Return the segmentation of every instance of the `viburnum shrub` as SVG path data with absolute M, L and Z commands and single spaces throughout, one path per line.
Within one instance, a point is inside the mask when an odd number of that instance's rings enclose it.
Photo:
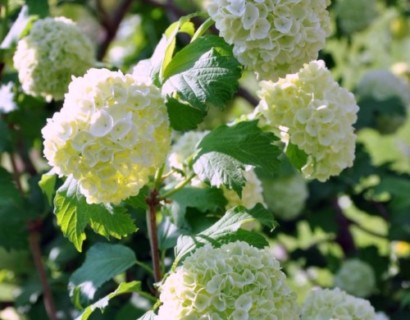
M 407 118 L 410 90 L 407 75 L 409 35 L 394 36 L 391 23 L 408 20 L 408 8 L 400 1 L 376 1 L 282 0 L 126 0 L 46 1 L 2 0 L 0 10 L 0 319 L 11 320 L 45 319 L 106 320 L 343 320 L 410 319 L 409 270 L 410 263 L 409 178 L 410 123 Z

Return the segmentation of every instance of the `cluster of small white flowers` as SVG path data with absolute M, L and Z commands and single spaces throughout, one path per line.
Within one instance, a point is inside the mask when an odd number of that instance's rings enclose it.
M 296 71 L 305 63 L 317 58 L 318 53 L 324 46 L 326 38 L 330 31 L 330 21 L 328 12 L 326 8 L 330 4 L 330 0 L 268 0 L 264 1 L 258 0 L 209 0 L 207 7 L 208 13 L 215 22 L 216 27 L 226 42 L 233 45 L 233 51 L 238 61 L 257 73 L 261 79 L 270 80 L 276 80 L 277 78 Z
M 368 301 L 363 299 L 354 297 L 344 292 L 337 288 L 333 289 L 314 289 L 308 296 L 302 308 L 301 320 L 341 319 L 346 320 L 375 320 L 375 313 L 374 309 Z
M 85 195 L 88 203 L 117 203 L 130 196 L 138 194 L 140 188 L 144 186 L 157 167 L 163 163 L 168 152 L 170 143 L 170 131 L 166 107 L 159 90 L 153 85 L 135 80 L 131 75 L 124 75 L 120 72 L 113 72 L 106 69 L 90 69 L 83 77 L 75 78 L 70 84 L 62 110 L 54 114 L 42 131 L 44 139 L 44 153 L 49 163 L 59 175 L 72 176 L 78 181 L 81 193 Z
M 268 207 L 274 211 L 274 215 L 284 220 L 291 220 L 297 217 L 301 213 L 308 195 L 307 185 L 305 179 L 299 174 L 283 177 L 273 180 L 269 180 L 263 181 L 263 192 L 265 201 Z
M 241 198 L 235 191 L 224 188 L 224 197 L 228 200 L 227 209 L 236 206 L 240 205 L 245 207 L 249 209 L 253 208 L 258 203 L 264 204 L 262 183 L 261 182 L 255 173 L 252 167 L 247 167 L 245 171 L 244 170 L 244 175 L 246 182 L 242 190 Z
M 374 272 L 372 268 L 366 263 L 358 259 L 351 259 L 344 262 L 341 267 L 336 274 L 334 281 L 336 286 L 341 289 L 353 295 L 364 298 L 369 296 L 374 290 L 376 285 Z
M 397 76 L 392 72 L 388 70 L 379 69 L 369 71 L 362 77 L 357 86 L 356 90 L 357 96 L 363 98 L 367 97 L 371 97 L 374 99 L 382 101 L 392 97 L 398 97 L 403 103 L 406 107 L 410 107 L 410 88 L 408 84 L 403 80 Z
M 160 300 L 163 304 L 159 309 L 157 320 L 184 320 L 188 319 L 237 320 L 257 319 L 262 320 L 274 319 L 281 320 L 294 320 L 299 319 L 299 309 L 297 305 L 295 295 L 285 283 L 286 278 L 283 272 L 281 272 L 279 263 L 272 255 L 269 249 L 258 249 L 240 241 L 223 245 L 219 248 L 214 248 L 208 245 L 198 249 L 192 255 L 185 259 L 182 265 L 165 280 L 160 289 Z
M 376 0 L 340 0 L 336 2 L 335 11 L 340 27 L 345 34 L 350 34 L 356 31 L 359 31 L 369 26 L 377 15 L 376 5 L 377 5 Z
M 94 48 L 90 41 L 77 27 L 72 20 L 62 17 L 55 18 L 46 18 L 35 22 L 29 34 L 18 42 L 17 49 L 14 55 L 14 65 L 18 72 L 19 79 L 22 85 L 24 92 L 31 95 L 44 97 L 48 100 L 54 99 L 59 100 L 63 98 L 66 92 L 72 76 L 82 76 L 94 63 Z
M 281 131 L 288 135 L 289 141 L 307 154 L 307 162 L 301 170 L 306 178 L 314 178 L 324 182 L 331 176 L 338 175 L 344 168 L 352 166 L 355 155 L 355 144 L 356 138 L 352 124 L 357 120 L 358 107 L 353 94 L 341 87 L 333 78 L 323 61 L 313 61 L 304 66 L 298 73 L 288 75 L 274 83 L 270 81 L 262 81 L 259 94 L 261 101 L 255 111 L 255 117 L 260 119 L 260 125 L 281 137 Z

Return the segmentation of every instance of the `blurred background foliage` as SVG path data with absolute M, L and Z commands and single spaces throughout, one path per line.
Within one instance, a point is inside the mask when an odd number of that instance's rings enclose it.
M 355 165 L 327 183 L 309 182 L 307 199 L 300 215 L 288 221 L 277 217 L 279 225 L 273 233 L 262 229 L 271 244 L 273 254 L 280 260 L 291 284 L 302 301 L 306 292 L 314 286 L 333 287 L 335 275 L 345 260 L 355 257 L 368 263 L 375 271 L 376 287 L 368 298 L 376 310 L 385 312 L 392 320 L 410 320 L 410 119 L 408 115 L 410 104 L 410 0 L 356 1 L 364 4 L 363 8 L 356 8 L 353 1 L 334 0 L 330 8 L 333 24 L 332 34 L 320 56 L 343 86 L 355 92 L 361 110 L 357 124 L 358 141 Z M 40 250 L 55 301 L 59 319 L 72 319 L 79 313 L 68 293 L 68 284 L 71 274 L 83 264 L 85 255 L 76 251 L 56 225 L 51 206 L 38 187 L 41 175 L 49 169 L 42 157 L 40 130 L 48 117 L 61 107 L 61 102 L 49 102 L 28 96 L 21 91 L 12 62 L 14 47 L 4 41 L 24 5 L 28 6 L 30 16 L 65 16 L 76 21 L 97 47 L 100 65 L 127 72 L 139 61 L 150 57 L 168 25 L 183 15 L 202 9 L 205 0 L 146 0 L 86 0 L 2 0 L 0 8 L 1 21 L 0 38 L 3 42 L 0 53 L 1 86 L 0 91 L 0 146 L 2 170 L 0 185 L 0 320 L 47 319 L 43 303 L 44 291 L 32 257 L 35 250 Z M 200 129 L 211 129 L 249 112 L 254 108 L 257 83 L 252 74 L 245 73 L 237 96 L 222 112 L 212 108 Z M 113 301 L 103 314 L 96 312 L 89 319 L 108 319 L 112 320 L 135 319 L 151 307 L 151 301 L 140 295 L 123 295 Z M 140 230 L 121 242 L 131 248 L 142 263 L 150 262 L 143 209 L 133 209 L 132 216 Z M 151 274 L 135 266 L 103 285 L 96 294 L 94 300 L 113 290 L 123 280 L 140 279 L 148 292 L 152 283 Z M 209 213 L 209 207 L 187 208 L 186 222 L 193 230 Z M 95 244 L 107 240 L 89 231 L 83 253 Z M 172 262 L 172 245 L 164 244 L 165 261 Z M 38 247 L 33 247 L 33 235 L 39 237 Z M 179 37 L 179 45 L 183 45 L 185 38 Z M 161 230 L 167 230 L 165 220 Z

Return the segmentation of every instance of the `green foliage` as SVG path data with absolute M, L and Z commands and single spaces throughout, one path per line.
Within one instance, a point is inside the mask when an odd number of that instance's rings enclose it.
M 120 239 L 136 231 L 136 226 L 125 209 L 120 207 L 108 208 L 103 205 L 98 205 L 94 204 L 90 205 L 86 203 L 85 197 L 80 194 L 77 183 L 74 178 L 68 178 L 64 184 L 58 189 L 54 200 L 55 212 L 57 218 L 57 222 L 64 234 L 74 245 L 78 251 L 82 251 L 82 245 L 86 237 L 85 229 L 88 225 L 97 233 L 108 238 L 111 236 L 115 238 Z
M 96 292 L 101 286 L 103 284 L 115 276 L 125 271 L 135 264 L 136 258 L 134 253 L 132 250 L 125 246 L 117 244 L 97 243 L 87 251 L 86 258 L 82 266 L 73 273 L 70 278 L 69 286 L 71 289 L 71 295 L 74 296 L 73 300 L 78 302 L 78 295 L 80 294 L 90 300 L 93 299 Z
M 258 235 L 252 236 L 248 233 L 244 232 L 237 232 L 246 222 L 258 221 L 272 229 L 275 225 L 272 215 L 265 209 L 259 205 L 250 210 L 248 210 L 242 207 L 236 207 L 227 211 L 223 217 L 210 227 L 203 231 L 195 235 L 183 235 L 179 237 L 175 250 L 175 264 L 177 264 L 197 247 L 209 242 L 214 245 L 218 245 L 229 239 L 230 241 L 243 240 L 247 239 L 250 244 L 260 247 L 261 243 L 261 239 Z M 269 243 L 265 242 L 263 243 L 266 245 Z
M 407 290 L 410 279 L 410 165 L 408 158 L 410 147 L 410 122 L 405 98 L 410 89 L 398 98 L 388 94 L 389 82 L 385 87 L 388 98 L 358 97 L 360 109 L 355 127 L 358 138 L 353 166 L 325 182 L 307 181 L 309 195 L 304 209 L 298 217 L 289 221 L 278 218 L 261 203 L 245 209 L 245 199 L 259 195 L 291 205 L 293 199 L 280 199 L 266 188 L 247 180 L 247 172 L 252 169 L 260 180 L 273 180 L 294 174 L 306 164 L 307 154 L 295 145 L 264 131 L 264 125 L 248 114 L 257 104 L 258 80 L 235 57 L 232 47 L 221 37 L 206 13 L 192 13 L 201 1 L 153 1 L 1 0 L 0 48 L 0 305 L 17 312 L 17 320 L 51 318 L 43 303 L 50 301 L 38 272 L 43 271 L 48 281 L 59 318 L 82 320 L 153 320 L 159 306 L 156 283 L 162 285 L 153 269 L 153 254 L 150 247 L 154 237 L 147 221 L 156 220 L 159 271 L 162 279 L 198 248 L 207 243 L 217 247 L 229 242 L 244 241 L 258 248 L 270 246 L 301 304 L 312 287 L 333 287 L 335 275 L 345 259 L 356 258 L 368 263 L 375 272 L 377 287 L 368 299 L 377 311 L 386 312 L 391 320 L 410 319 L 410 295 Z M 61 109 L 61 103 L 27 95 L 14 67 L 13 57 L 18 40 L 27 35 L 35 20 L 52 16 L 64 16 L 75 20 L 82 31 L 92 39 L 99 55 L 95 67 L 132 73 L 138 78 L 149 77 L 163 94 L 172 130 L 172 147 L 180 141 L 181 132 L 193 130 L 210 131 L 203 139 L 179 159 L 185 165 L 176 169 L 165 163 L 138 193 L 117 205 L 87 203 L 73 177 L 58 177 L 45 161 L 42 130 L 48 119 Z M 408 7 L 401 1 L 378 1 L 379 15 L 366 29 L 346 35 L 336 28 L 320 55 L 339 83 L 348 89 L 356 88 L 362 74 L 378 69 L 390 70 L 410 85 L 408 50 L 410 44 Z M 244 205 L 232 207 L 232 189 Z M 77 128 L 57 128 L 55 135 L 62 136 Z M 331 4 L 330 8 L 333 27 L 340 23 Z M 107 99 L 114 99 L 107 83 Z M 121 165 L 126 166 L 133 159 L 126 158 Z M 143 146 L 144 150 L 157 147 L 152 144 Z M 0 309 L 0 319 L 6 317 Z
M 132 293 L 138 293 L 141 289 L 140 282 L 136 281 L 132 281 L 134 282 L 129 282 L 121 283 L 116 290 L 112 292 L 103 298 L 102 298 L 93 304 L 87 307 L 84 311 L 80 316 L 75 319 L 77 320 L 87 320 L 96 309 L 104 310 L 107 306 L 111 299 L 123 294 Z

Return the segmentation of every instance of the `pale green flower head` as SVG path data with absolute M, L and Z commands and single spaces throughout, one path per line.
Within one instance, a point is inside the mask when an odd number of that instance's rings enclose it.
M 308 296 L 302 308 L 301 320 L 374 320 L 376 315 L 374 309 L 368 301 L 363 299 L 352 296 L 337 288 L 333 289 L 313 289 Z
M 36 21 L 33 25 L 29 34 L 18 42 L 17 48 L 13 58 L 14 65 L 18 72 L 18 76 L 24 91 L 28 94 L 34 96 L 41 96 L 49 100 L 53 99 L 58 100 L 62 100 L 66 92 L 72 76 L 81 76 L 94 64 L 95 58 L 94 47 L 90 41 L 77 27 L 73 21 L 63 17 L 47 18 Z
M 351 259 L 344 262 L 341 267 L 338 271 L 335 276 L 334 282 L 335 286 L 343 290 L 352 295 L 365 298 L 371 295 L 374 290 L 376 286 L 375 274 L 371 266 L 364 262 L 358 259 Z
M 287 176 L 271 180 L 263 181 L 263 192 L 265 201 L 269 208 L 273 210 L 276 216 L 284 220 L 291 220 L 297 217 L 301 212 L 304 207 L 308 194 L 307 185 L 305 179 L 299 174 L 294 174 L 296 175 Z
M 359 31 L 365 28 L 370 25 L 377 15 L 377 4 L 376 0 L 338 0 L 335 7 L 335 11 L 340 27 L 344 33 L 349 34 Z
M 154 173 L 156 169 L 164 163 L 170 146 L 170 132 L 168 116 L 165 104 L 158 88 L 149 81 L 136 80 L 133 76 L 102 69 L 91 69 L 82 77 L 74 78 L 65 97 L 63 108 L 50 119 L 42 130 L 44 141 L 44 154 L 50 164 L 59 175 L 72 176 L 78 181 L 81 193 L 86 197 L 88 203 L 118 203 L 129 196 L 136 195 Z
M 337 175 L 346 168 L 352 166 L 354 158 L 356 136 L 354 132 L 353 124 L 357 118 L 358 107 L 353 94 L 341 87 L 333 78 L 323 61 L 313 61 L 303 66 L 298 73 L 288 75 L 276 82 L 262 81 L 259 96 L 261 100 L 255 111 L 255 117 L 260 118 L 260 124 L 263 128 L 276 134 L 286 143 L 290 142 L 306 153 L 308 162 L 302 167 L 302 172 L 305 177 L 325 181 L 331 176 Z
M 287 285 L 285 275 L 281 272 L 279 263 L 272 255 L 269 249 L 257 249 L 244 242 L 239 241 L 223 245 L 219 249 L 208 245 L 198 249 L 190 256 L 184 260 L 183 264 L 179 267 L 165 279 L 160 288 L 160 299 L 162 304 L 158 312 L 157 320 L 212 320 L 249 320 L 253 319 L 264 320 L 299 320 L 299 309 L 296 303 L 296 296 Z
M 240 63 L 257 73 L 260 79 L 269 80 L 274 80 L 289 73 L 295 72 L 306 63 L 317 58 L 319 50 L 324 47 L 326 38 L 330 32 L 330 21 L 328 12 L 326 8 L 330 4 L 330 0 L 208 0 L 207 9 L 210 16 L 215 22 L 216 27 L 226 42 L 233 45 L 233 52 Z

